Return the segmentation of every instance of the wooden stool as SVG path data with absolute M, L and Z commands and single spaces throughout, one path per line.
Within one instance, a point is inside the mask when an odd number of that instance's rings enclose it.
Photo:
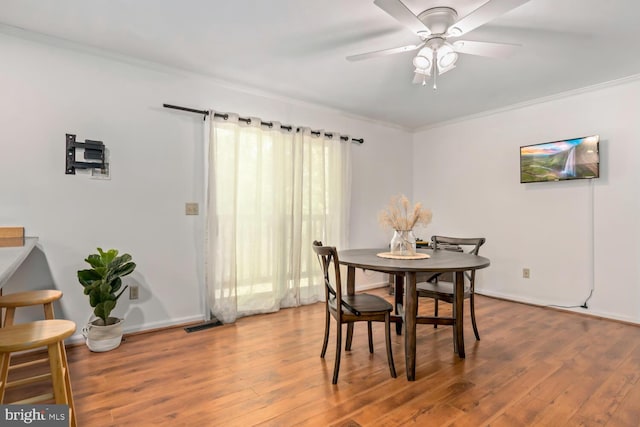
M 62 298 L 62 292 L 58 290 L 36 290 L 34 291 L 28 291 L 20 292 L 4 295 L 0 295 L 0 310 L 5 309 L 4 321 L 0 323 L 0 327 L 11 326 L 14 324 L 14 318 L 16 309 L 20 307 L 27 307 L 31 306 L 42 305 L 44 309 L 44 318 L 50 320 L 55 318 L 54 313 L 53 302 Z M 4 356 L 9 359 L 9 370 L 15 370 L 32 366 L 47 362 L 48 358 L 41 358 L 24 363 L 11 365 L 11 354 Z M 33 382 L 37 382 L 39 377 L 33 377 Z M 0 357 L 0 367 L 2 362 L 3 357 Z
M 43 305 L 44 311 L 45 319 L 54 319 L 54 315 L 53 302 L 62 298 L 62 292 L 58 290 L 35 290 L 15 293 L 4 295 L 0 295 L 0 309 L 5 308 L 6 310 L 4 321 L 0 324 L 3 326 L 9 326 L 13 325 L 15 312 L 16 308 L 39 305 Z
M 77 424 L 67 360 L 64 344 L 64 339 L 69 337 L 77 330 L 74 321 L 55 319 L 53 320 L 42 320 L 0 328 L 0 356 L 2 356 L 2 363 L 0 367 L 0 404 L 5 404 L 4 400 L 5 390 L 10 387 L 38 381 L 50 377 L 53 385 L 53 393 L 46 394 L 10 403 L 17 404 L 31 404 L 54 398 L 56 404 L 68 405 L 70 412 L 70 426 L 75 427 Z M 43 346 L 47 346 L 49 358 L 50 373 L 38 376 L 36 380 L 32 378 L 7 383 L 10 356 L 12 352 L 31 350 Z

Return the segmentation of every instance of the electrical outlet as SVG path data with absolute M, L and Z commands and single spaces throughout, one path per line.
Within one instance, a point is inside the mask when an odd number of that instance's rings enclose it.
M 194 202 L 188 202 L 186 203 L 185 204 L 185 214 L 188 215 L 198 215 L 199 213 L 199 207 L 198 203 Z
M 139 289 L 138 285 L 130 285 L 129 288 L 129 299 L 132 300 L 137 300 L 139 297 Z
M 522 273 L 522 277 L 526 279 L 529 279 L 530 277 L 530 269 L 528 268 L 523 268 Z

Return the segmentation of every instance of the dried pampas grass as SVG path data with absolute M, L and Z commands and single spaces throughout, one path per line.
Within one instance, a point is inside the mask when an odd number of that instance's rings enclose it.
M 411 209 L 411 204 L 408 198 L 404 195 L 392 197 L 388 207 L 379 213 L 378 220 L 380 225 L 387 228 L 391 228 L 395 230 L 410 230 L 419 225 L 426 226 L 432 221 L 432 214 L 431 210 L 423 208 L 421 203 L 416 203 Z

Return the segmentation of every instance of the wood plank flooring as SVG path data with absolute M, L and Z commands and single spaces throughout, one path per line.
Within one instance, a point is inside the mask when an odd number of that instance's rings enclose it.
M 129 336 L 119 349 L 106 353 L 91 353 L 84 345 L 68 349 L 73 388 L 80 427 L 131 426 L 405 426 L 640 426 L 640 327 L 479 296 L 476 311 L 482 341 L 476 342 L 466 310 L 465 337 L 467 359 L 461 360 L 454 354 L 451 327 L 418 325 L 416 382 L 407 382 L 404 363 L 403 338 L 392 333 L 394 357 L 399 378 L 391 379 L 387 368 L 382 324 L 374 324 L 374 355 L 368 354 L 366 324 L 356 324 L 352 352 L 344 352 L 338 385 L 331 385 L 335 348 L 334 322 L 326 359 L 319 358 L 324 324 L 323 304 L 319 304 L 239 319 L 237 323 L 187 334 L 182 328 Z M 421 300 L 420 312 L 432 313 L 431 300 Z M 22 396 L 25 390 L 8 390 L 8 400 Z M 392 300 L 383 289 L 372 292 Z

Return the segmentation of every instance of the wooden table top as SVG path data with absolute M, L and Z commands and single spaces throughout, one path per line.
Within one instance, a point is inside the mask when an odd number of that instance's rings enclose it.
M 341 264 L 370 270 L 395 273 L 402 272 L 436 272 L 459 271 L 475 270 L 485 268 L 490 265 L 489 259 L 481 256 L 458 252 L 443 250 L 418 249 L 417 252 L 429 254 L 430 258 L 414 260 L 389 259 L 379 257 L 375 254 L 388 251 L 388 249 L 352 249 L 350 250 L 339 251 L 338 256 Z

